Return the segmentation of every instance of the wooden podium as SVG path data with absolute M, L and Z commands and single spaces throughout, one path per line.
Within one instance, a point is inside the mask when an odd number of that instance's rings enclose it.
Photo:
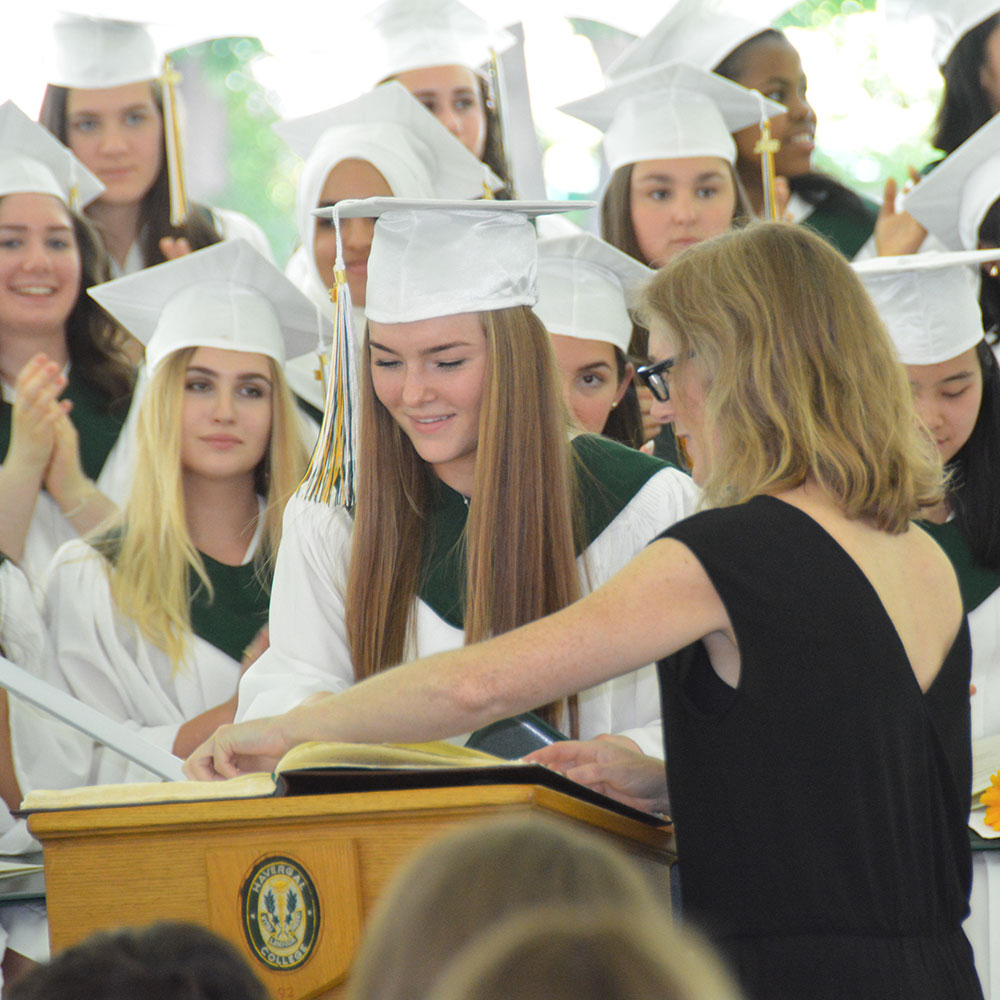
M 669 898 L 669 868 L 674 859 L 672 833 L 538 785 L 500 784 L 76 809 L 31 814 L 28 827 L 43 844 L 50 939 L 55 952 L 98 930 L 168 918 L 206 925 L 238 946 L 277 1000 L 340 996 L 367 914 L 400 863 L 416 848 L 457 823 L 499 815 L 540 814 L 595 830 L 626 850 L 647 874 L 666 903 Z

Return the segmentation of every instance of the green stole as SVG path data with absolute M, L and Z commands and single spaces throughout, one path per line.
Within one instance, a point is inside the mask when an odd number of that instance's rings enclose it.
M 189 610 L 193 633 L 240 663 L 244 651 L 268 620 L 270 593 L 260 584 L 253 559 L 247 564 L 232 566 L 221 563 L 203 553 L 199 552 L 213 589 L 211 598 L 197 573 L 190 566 L 188 572 Z M 120 530 L 116 529 L 93 542 L 95 549 L 113 565 L 117 562 L 120 551 Z
M 113 413 L 108 412 L 109 398 L 76 376 L 71 368 L 68 385 L 62 397 L 73 402 L 70 418 L 78 431 L 81 465 L 86 475 L 91 479 L 96 479 L 117 440 L 129 409 L 125 406 Z M 9 446 L 12 424 L 12 404 L 2 400 L 0 404 L 0 461 L 5 457 Z
M 801 222 L 826 239 L 845 257 L 851 261 L 872 234 L 878 214 L 879 207 L 868 199 L 862 198 L 866 210 L 864 214 L 836 212 L 824 201 L 819 203 Z
M 214 594 L 211 602 L 207 591 L 193 569 L 189 569 L 190 614 L 193 633 L 239 662 L 243 659 L 243 652 L 268 620 L 269 594 L 260 583 L 253 560 L 244 565 L 234 566 L 223 564 L 200 552 L 208 576 L 214 588 Z
M 1000 586 L 1000 572 L 976 564 L 969 545 L 960 533 L 957 522 L 953 519 L 942 524 L 925 521 L 917 522 L 931 537 L 935 539 L 948 556 L 952 563 L 958 578 L 965 612 L 970 613 L 994 593 Z
M 577 546 L 577 556 L 597 538 L 629 503 L 651 477 L 666 467 L 665 463 L 601 436 L 578 435 L 572 442 L 583 517 L 583 546 Z M 434 477 L 429 498 L 424 549 L 422 555 L 419 598 L 455 629 L 464 629 L 465 529 L 468 516 L 468 499 Z

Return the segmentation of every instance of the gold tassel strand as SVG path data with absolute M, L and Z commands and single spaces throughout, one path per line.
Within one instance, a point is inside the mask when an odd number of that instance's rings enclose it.
M 333 339 L 330 354 L 330 372 L 320 433 L 304 478 L 297 492 L 298 496 L 306 500 L 352 509 L 355 503 L 357 470 L 356 409 L 358 397 L 356 347 L 353 325 L 351 296 L 342 259 L 339 219 L 334 217 L 337 236 L 337 258 L 335 266 L 335 286 L 329 291 L 335 308 Z
M 754 152 L 760 156 L 762 177 L 763 199 L 767 219 L 773 221 L 779 218 L 775 177 L 774 155 L 781 149 L 780 140 L 774 139 L 771 134 L 769 120 L 765 114 L 763 99 L 759 94 L 761 111 L 760 128 L 760 137 L 754 148 Z
M 180 129 L 175 88 L 181 79 L 168 54 L 165 58 L 161 79 L 163 99 L 163 112 L 170 206 L 170 223 L 175 228 L 183 226 L 187 219 L 189 211 L 184 174 Z

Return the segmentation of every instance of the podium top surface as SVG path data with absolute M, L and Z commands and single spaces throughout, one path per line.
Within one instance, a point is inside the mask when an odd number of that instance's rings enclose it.
M 95 806 L 32 813 L 27 820 L 31 833 L 44 842 L 86 833 L 90 837 L 142 829 L 160 831 L 174 827 L 183 829 L 258 826 L 293 821 L 305 823 L 351 823 L 386 816 L 400 817 L 404 814 L 481 814 L 527 810 L 534 810 L 575 820 L 625 837 L 656 852 L 675 853 L 673 834 L 670 826 L 653 826 L 537 784 L 498 784 L 385 790 L 277 797 L 222 799 L 131 805 Z

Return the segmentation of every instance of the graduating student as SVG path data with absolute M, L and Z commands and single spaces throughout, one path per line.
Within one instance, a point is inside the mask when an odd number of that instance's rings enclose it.
M 608 71 L 612 79 L 621 80 L 623 76 L 670 60 L 685 59 L 704 69 L 718 73 L 785 106 L 787 112 L 771 120 L 771 136 L 781 144 L 774 159 L 776 173 L 787 180 L 791 195 L 783 211 L 823 235 L 849 259 L 855 257 L 873 234 L 879 206 L 859 196 L 832 177 L 813 171 L 811 158 L 815 143 L 816 116 L 806 97 L 807 81 L 798 53 L 783 33 L 770 27 L 771 19 L 789 8 L 787 2 L 775 0 L 750 16 L 726 3 L 705 3 L 701 0 L 677 0 L 652 30 L 630 47 Z M 739 153 L 735 168 L 757 217 L 765 214 L 760 155 L 755 149 L 761 134 L 755 123 L 737 131 L 734 137 Z
M 954 571 L 938 545 L 910 519 L 942 498 L 941 461 L 913 419 L 909 385 L 871 301 L 841 255 L 805 227 L 778 223 L 736 230 L 683 252 L 652 279 L 645 300 L 656 350 L 674 362 L 655 384 L 670 400 L 710 508 L 671 527 L 604 586 L 548 617 L 467 648 L 411 663 L 274 717 L 223 728 L 188 761 L 189 772 L 209 778 L 263 765 L 304 739 L 421 740 L 461 731 L 621 675 L 652 658 L 659 659 L 670 791 L 662 763 L 607 740 L 555 744 L 532 755 L 623 799 L 673 815 L 688 919 L 701 925 L 729 958 L 750 998 L 981 998 L 968 941 L 962 932 L 970 881 L 969 637 Z
M 269 259 L 271 253 L 266 235 L 254 222 L 237 212 L 195 204 L 183 205 L 171 190 L 167 134 L 177 127 L 176 116 L 164 116 L 163 52 L 144 23 L 71 14 L 56 22 L 54 63 L 39 120 L 103 182 L 106 190 L 87 210 L 107 248 L 115 275 L 128 274 L 188 251 L 231 238 L 244 238 Z
M 494 57 L 515 43 L 511 33 L 491 27 L 486 20 L 456 0 L 386 0 L 371 11 L 366 18 L 368 33 L 360 42 L 370 53 L 371 85 L 396 79 L 434 114 L 451 133 L 502 181 L 496 196 L 503 199 L 512 198 L 513 191 L 498 104 L 490 78 L 489 65 Z
M 677 62 L 643 71 L 596 94 L 564 106 L 560 109 L 604 131 L 603 152 L 612 176 L 601 203 L 601 228 L 604 239 L 649 267 L 660 268 L 683 249 L 748 220 L 750 211 L 736 174 L 737 149 L 731 133 L 760 121 L 761 114 L 780 115 L 784 109 L 732 82 L 688 64 Z
M 692 510 L 694 489 L 687 476 L 605 438 L 581 434 L 571 441 L 547 332 L 529 307 L 535 302 L 536 238 L 527 216 L 541 209 L 513 202 L 411 202 L 377 199 L 339 205 L 327 212 L 377 218 L 369 267 L 366 341 L 362 351 L 358 491 L 352 516 L 347 510 L 296 496 L 286 510 L 284 539 L 277 563 L 270 620 L 271 647 L 240 682 L 240 715 L 257 716 L 292 707 L 316 692 L 339 690 L 404 660 L 502 632 L 569 603 L 622 567 L 655 533 Z M 617 681 L 574 693 L 568 702 L 536 705 L 548 721 L 572 735 L 627 734 L 627 743 L 660 753 L 655 677 L 649 666 Z
M 661 267 L 684 249 L 750 219 L 750 210 L 735 170 L 737 151 L 731 133 L 760 120 L 762 112 L 778 116 L 782 106 L 760 98 L 737 84 L 682 62 L 644 70 L 593 95 L 565 106 L 561 109 L 603 130 L 603 152 L 612 175 L 601 202 L 601 233 L 610 244 L 651 268 Z M 648 391 L 641 389 L 639 394 L 648 436 L 656 435 L 657 454 L 669 460 L 677 459 L 671 432 L 663 429 Z M 641 327 L 634 329 L 628 352 L 642 363 L 649 360 L 646 332 Z
M 296 218 L 301 245 L 285 272 L 327 315 L 332 315 L 329 290 L 334 286 L 335 235 L 329 219 L 317 218 L 314 211 L 346 199 L 385 196 L 408 198 L 478 198 L 500 186 L 500 180 L 412 97 L 401 84 L 390 82 L 343 105 L 302 118 L 278 122 L 273 129 L 305 160 L 297 189 Z M 344 243 L 346 274 L 360 329 L 363 325 L 367 268 L 373 224 L 370 220 L 354 219 L 343 222 L 341 237 Z
M 1000 246 L 1000 119 L 992 118 L 941 162 L 932 172 L 903 197 L 903 208 L 947 249 L 957 251 Z M 991 340 L 995 341 L 1000 323 L 1000 283 L 995 265 L 984 264 L 979 297 L 983 325 Z
M 288 348 L 300 349 L 314 336 L 315 318 L 311 305 L 276 269 L 243 241 L 230 241 L 93 289 L 90 293 L 147 347 L 148 383 L 137 406 L 134 482 L 118 524 L 94 538 L 69 544 L 58 552 L 48 577 L 47 604 L 55 648 L 54 679 L 83 701 L 136 729 L 155 744 L 183 756 L 222 720 L 233 718 L 239 674 L 263 645 L 273 558 L 280 541 L 282 508 L 303 474 L 306 453 L 297 411 L 281 372 Z M 96 753 L 90 782 L 126 781 L 137 768 L 111 752 Z
M 971 731 L 973 741 L 1000 733 L 1000 501 L 996 495 L 994 472 L 1000 459 L 1000 366 L 984 338 L 976 299 L 975 254 L 961 253 L 926 253 L 911 257 L 884 258 L 859 265 L 860 273 L 882 316 L 909 376 L 917 411 L 951 475 L 948 492 L 940 504 L 926 512 L 921 523 L 949 555 L 958 576 L 972 640 L 972 677 Z M 973 882 L 970 917 L 964 925 L 975 952 L 977 966 L 986 996 L 1000 997 L 1000 859 L 993 850 L 973 853 Z
M 129 406 L 134 372 L 123 350 L 123 336 L 85 293 L 88 287 L 107 278 L 106 256 L 93 229 L 70 208 L 75 197 L 83 205 L 97 197 L 102 189 L 96 178 L 47 132 L 9 102 L 0 107 L 0 375 L 3 396 L 0 409 L 0 552 L 19 563 L 36 585 L 57 546 L 96 525 L 113 510 L 99 478 L 116 443 Z
M 583 233 L 538 241 L 538 302 L 534 308 L 550 335 L 565 402 L 582 430 L 607 436 L 631 447 L 640 448 L 644 441 L 642 421 L 633 380 L 634 368 L 627 354 L 633 326 L 629 310 L 639 286 L 653 273 L 650 269 L 591 234 Z
M 1000 110 L 1000 5 L 994 0 L 883 0 L 888 24 L 908 22 L 922 15 L 930 15 L 934 25 L 933 55 L 942 73 L 944 85 L 936 117 L 932 145 L 949 155 Z

